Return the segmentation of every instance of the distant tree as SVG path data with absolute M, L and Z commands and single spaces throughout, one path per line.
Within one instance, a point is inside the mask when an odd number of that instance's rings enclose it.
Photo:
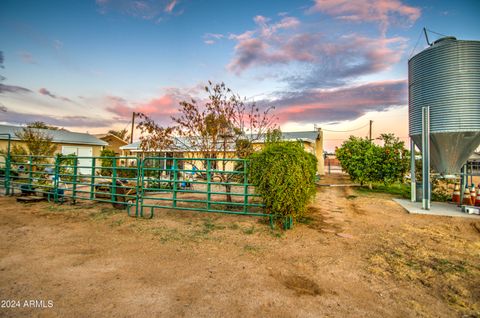
M 59 127 L 54 126 L 46 124 L 45 122 L 41 121 L 35 121 L 27 124 L 28 129 L 29 128 L 42 129 L 55 130 L 59 130 Z
M 223 83 L 215 84 L 209 81 L 205 89 L 208 96 L 205 102 L 198 102 L 194 99 L 181 101 L 179 105 L 178 115 L 172 116 L 175 126 L 164 128 L 159 126 L 144 114 L 138 114 L 142 120 L 137 126 L 142 132 L 149 134 L 141 137 L 141 146 L 143 150 L 152 149 L 160 150 L 176 147 L 180 150 L 197 152 L 202 153 L 204 158 L 229 158 L 228 153 L 235 152 L 237 158 L 245 158 L 253 152 L 252 142 L 263 137 L 268 130 L 276 128 L 275 118 L 272 114 L 273 107 L 268 107 L 263 111 L 254 103 L 247 103 L 245 99 L 234 93 Z M 222 182 L 229 182 L 235 176 L 227 173 L 222 173 L 218 175 Z M 227 162 L 221 160 L 217 170 L 226 171 Z M 231 202 L 230 185 L 226 184 L 227 202 Z
M 360 182 L 361 185 L 368 184 L 371 189 L 374 182 L 381 182 L 387 185 L 398 181 L 402 181 L 409 167 L 408 152 L 404 147 L 404 143 L 392 134 L 383 134 L 377 139 L 383 142 L 383 146 L 376 145 L 370 140 L 366 138 L 360 138 L 352 136 L 340 146 L 342 147 L 336 149 L 336 155 L 342 167 L 350 176 L 353 181 Z
M 24 162 L 29 159 L 21 156 L 33 156 L 32 163 L 42 163 L 47 161 L 47 158 L 43 157 L 53 156 L 56 150 L 56 145 L 52 142 L 53 138 L 49 135 L 32 128 L 26 127 L 21 130 L 15 133 L 16 137 L 24 144 L 13 144 L 11 150 L 12 162 Z
M 127 142 L 129 141 L 130 137 L 130 136 L 127 129 L 124 129 L 120 130 L 109 130 L 108 133 L 109 134 L 113 135 Z
M 380 147 L 381 165 L 380 181 L 387 185 L 399 181 L 403 181 L 404 176 L 409 170 L 410 163 L 409 158 L 410 153 L 405 147 L 404 142 L 399 140 L 400 139 L 393 134 L 382 134 L 378 139 L 383 142 L 383 147 Z
M 367 138 L 361 138 L 353 136 L 349 136 L 351 137 L 341 145 L 341 147 L 336 149 L 336 158 L 339 160 L 343 170 L 349 174 L 352 181 L 358 182 L 362 185 L 367 183 L 371 189 L 372 183 L 378 181 L 378 176 L 379 164 L 381 157 L 379 156 L 377 147 L 372 141 Z

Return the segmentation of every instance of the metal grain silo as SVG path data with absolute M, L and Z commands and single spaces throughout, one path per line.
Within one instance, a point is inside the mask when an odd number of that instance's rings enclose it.
M 409 135 L 420 149 L 422 145 L 422 107 L 430 106 L 430 134 L 431 160 L 432 168 L 443 175 L 447 175 L 459 173 L 462 166 L 480 143 L 480 41 L 470 41 L 458 40 L 453 37 L 445 37 L 436 41 L 429 47 L 411 58 L 408 63 L 409 75 Z

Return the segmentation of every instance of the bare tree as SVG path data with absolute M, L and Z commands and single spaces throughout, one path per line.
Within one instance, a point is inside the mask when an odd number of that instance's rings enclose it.
M 24 162 L 27 156 L 32 156 L 32 163 L 36 164 L 48 162 L 48 156 L 53 156 L 57 148 L 57 146 L 52 142 L 53 138 L 49 135 L 36 129 L 25 127 L 23 129 L 14 133 L 23 144 L 14 144 L 11 149 L 10 153 L 12 162 Z M 1 152 L 5 154 L 5 151 Z
M 60 130 L 59 128 L 55 126 L 49 125 L 42 121 L 35 121 L 27 124 L 27 127 L 30 128 L 41 129 L 56 130 Z
M 161 151 L 172 149 L 183 151 L 201 153 L 205 159 L 221 158 L 225 159 L 232 158 L 244 158 L 253 152 L 252 143 L 264 137 L 266 132 L 277 128 L 276 119 L 272 113 L 275 107 L 268 107 L 262 110 L 254 103 L 249 103 L 243 98 L 236 94 L 223 83 L 215 84 L 209 81 L 204 91 L 209 95 L 205 101 L 199 102 L 193 99 L 179 103 L 178 115 L 172 116 L 175 126 L 164 128 L 159 126 L 145 114 L 140 114 L 141 121 L 137 126 L 142 132 L 141 147 L 144 151 L 154 149 Z M 217 176 L 225 183 L 231 181 L 236 175 L 229 173 L 225 173 L 227 166 L 227 160 L 221 160 L 217 170 L 224 171 Z M 227 202 L 231 202 L 231 185 L 226 184 Z M 148 133 L 145 137 L 142 133 Z

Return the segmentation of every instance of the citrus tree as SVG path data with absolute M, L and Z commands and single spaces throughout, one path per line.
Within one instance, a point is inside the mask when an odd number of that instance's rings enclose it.
M 392 134 L 382 134 L 379 139 L 383 142 L 383 146 L 378 150 L 381 158 L 380 165 L 380 181 L 387 185 L 399 181 L 403 181 L 404 176 L 409 170 L 409 151 L 405 149 L 404 142 L 400 140 Z
M 374 182 L 381 182 L 386 185 L 391 184 L 397 181 L 402 181 L 409 167 L 409 156 L 408 152 L 404 147 L 404 143 L 392 134 L 382 134 L 379 139 L 384 145 L 377 145 L 367 138 L 362 138 L 351 136 L 348 140 L 343 143 L 341 147 L 336 149 L 336 155 L 344 171 L 348 173 L 353 181 L 358 182 L 362 185 L 368 184 L 371 189 Z

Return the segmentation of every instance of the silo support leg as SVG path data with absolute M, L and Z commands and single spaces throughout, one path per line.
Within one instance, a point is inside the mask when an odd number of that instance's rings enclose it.
M 416 185 L 415 158 L 415 145 L 413 139 L 410 139 L 410 155 L 411 173 L 411 202 L 416 202 Z
M 430 116 L 429 107 L 423 107 L 422 110 L 422 178 L 423 188 L 422 195 L 423 193 L 422 202 L 422 209 L 429 210 L 430 208 L 431 189 L 430 188 Z

